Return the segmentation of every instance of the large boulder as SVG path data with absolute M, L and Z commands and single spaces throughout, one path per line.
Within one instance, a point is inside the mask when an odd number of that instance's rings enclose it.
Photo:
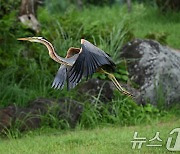
M 90 102 L 96 101 L 96 98 L 103 102 L 106 102 L 104 103 L 111 101 L 113 97 L 113 92 L 114 88 L 111 86 L 110 81 L 104 80 L 100 80 L 96 78 L 91 78 L 93 79 L 90 79 L 84 83 L 79 86 L 78 89 L 79 94 L 84 94 L 84 96 L 88 96 L 86 97 L 90 99 Z
M 157 42 L 152 40 L 142 40 L 138 39 L 128 43 L 122 49 L 122 54 L 119 56 L 126 58 L 128 63 L 128 70 L 130 74 L 131 80 L 135 82 L 139 87 L 140 92 L 139 101 L 142 104 L 149 102 L 155 105 L 159 105 L 160 103 L 164 103 L 167 105 L 174 103 L 180 103 L 180 53 L 178 50 L 172 49 L 166 46 L 164 46 Z

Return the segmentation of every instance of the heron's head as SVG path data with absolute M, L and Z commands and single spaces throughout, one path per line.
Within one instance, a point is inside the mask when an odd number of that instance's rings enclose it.
M 26 41 L 35 42 L 39 42 L 40 44 L 43 38 L 41 37 L 28 37 L 26 38 L 18 38 L 17 40 Z

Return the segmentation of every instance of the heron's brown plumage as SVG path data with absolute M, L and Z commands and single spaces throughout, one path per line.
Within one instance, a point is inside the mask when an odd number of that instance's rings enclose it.
M 76 53 L 77 55 L 80 51 L 80 48 L 76 48 L 72 47 L 68 49 L 67 53 L 66 58 L 69 58 L 75 55 Z

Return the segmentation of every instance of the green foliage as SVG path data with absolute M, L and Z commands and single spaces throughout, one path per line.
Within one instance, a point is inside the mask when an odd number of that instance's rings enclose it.
M 155 40 L 164 45 L 167 45 L 167 40 L 168 34 L 164 33 L 165 32 L 159 33 L 152 32 L 148 33 L 145 37 L 146 38 Z
M 0 5 L 0 18 L 4 17 L 3 16 L 8 14 L 13 11 L 18 9 L 20 5 L 20 0 L 15 0 L 17 1 L 11 0 L 7 0 L 9 1 L 3 0 L 1 0 Z
M 125 42 L 129 41 L 132 37 L 132 31 L 129 30 L 129 23 L 128 21 L 123 23 L 120 18 L 118 23 L 115 17 L 111 18 L 112 15 L 113 17 L 116 13 L 116 8 L 112 13 L 111 9 L 107 7 L 102 9 L 103 8 L 95 8 L 97 7 L 93 8 L 96 13 L 96 15 L 92 17 L 88 15 L 91 13 L 91 9 L 87 9 L 82 12 L 78 11 L 74 8 L 69 9 L 65 14 L 61 15 L 57 15 L 51 16 L 46 10 L 42 10 L 41 14 L 39 17 L 42 22 L 42 23 L 46 22 L 46 27 L 43 27 L 45 28 L 47 37 L 51 36 L 53 38 L 66 39 L 71 39 L 75 40 L 79 39 L 84 38 L 94 43 L 94 41 L 97 45 L 102 43 L 101 39 L 102 39 L 107 43 L 106 46 L 102 45 L 102 47 L 106 47 L 110 43 L 112 49 L 113 45 L 117 46 L 118 40 L 123 40 L 124 38 L 124 42 Z M 105 14 L 108 18 L 103 18 L 104 16 Z M 117 37 L 112 40 L 111 42 L 112 37 Z M 44 28 L 41 32 L 44 33 Z M 116 33 L 117 31 L 118 29 L 118 33 Z M 46 17 L 45 19 L 43 18 Z M 47 18 L 50 17 L 52 18 Z
M 163 14 L 159 12 L 159 10 L 153 7 L 144 5 L 145 4 L 137 4 L 133 5 L 133 13 L 128 16 L 131 20 L 133 31 L 133 32 L 137 39 L 138 38 L 145 38 L 146 35 L 151 33 L 156 34 L 163 36 L 163 35 L 167 37 L 167 45 L 172 47 L 175 48 L 180 48 L 179 44 L 180 44 L 178 39 L 176 37 L 180 35 L 179 24 L 179 12 L 175 12 L 167 11 L 166 14 Z
M 125 60 L 123 61 L 117 65 L 116 70 L 116 72 L 114 74 L 116 78 L 122 81 L 127 82 L 128 82 L 129 78 L 128 79 L 129 72 L 128 74 L 126 62 Z
M 60 120 L 58 113 L 60 112 L 58 111 L 51 111 L 51 113 L 47 113 L 46 115 L 41 116 L 42 122 L 42 127 L 48 127 L 58 129 L 70 129 L 70 126 L 68 122 L 65 118 L 61 118 Z
M 118 91 L 114 100 L 114 101 L 105 104 L 101 102 L 93 103 L 86 102 L 84 106 L 84 110 L 79 124 L 82 127 L 89 128 L 93 128 L 97 126 L 97 125 L 108 124 L 117 124 L 122 126 L 129 125 L 134 125 L 147 123 L 151 123 L 152 121 L 153 120 L 161 118 L 168 114 L 164 111 L 161 111 L 155 107 L 151 106 L 153 105 L 148 104 L 145 106 L 138 106 L 135 102 L 130 99 L 124 98 L 121 95 L 120 97 Z
M 11 128 L 7 128 L 4 130 L 3 131 L 0 135 L 2 136 L 0 137 L 9 137 L 7 138 L 14 139 L 19 138 L 23 136 L 22 130 L 25 129 L 23 130 L 28 130 L 27 126 L 25 125 L 25 121 L 32 119 L 30 118 L 34 118 L 33 116 L 29 114 L 26 115 L 22 114 L 24 115 L 18 115 L 21 116 L 21 119 L 19 119 L 17 118 L 13 123 L 11 126 Z
M 8 14 L 3 16 L 3 17 L 0 21 L 0 57 L 4 57 L 0 59 L 0 69 L 3 70 L 11 66 L 16 66 L 15 61 L 17 61 L 18 60 L 14 58 L 17 57 L 21 56 L 20 55 L 20 50 L 24 49 L 24 47 L 19 44 L 18 45 L 17 39 L 21 34 L 22 33 L 25 35 L 32 35 L 31 33 L 22 28 L 21 24 L 18 21 L 17 23 L 16 14 L 17 16 L 16 11 L 12 11 L 12 12 Z M 23 58 L 22 61 L 20 62 L 23 62 Z M 7 46 L 8 43 L 8 48 Z

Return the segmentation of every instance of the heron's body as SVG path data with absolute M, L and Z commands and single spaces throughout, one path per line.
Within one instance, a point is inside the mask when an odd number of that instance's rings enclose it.
M 108 68 L 109 69 L 114 70 L 115 66 L 115 64 L 109 56 L 108 54 L 107 54 L 102 50 L 92 44 L 86 40 L 82 39 L 81 40 L 81 48 L 77 48 L 71 47 L 67 52 L 67 54 L 65 58 L 63 58 L 57 55 L 51 43 L 41 37 L 30 37 L 26 38 L 21 38 L 17 40 L 24 40 L 32 42 L 37 42 L 45 45 L 48 49 L 50 57 L 55 61 L 61 64 L 61 65 L 53 82 L 52 87 L 59 89 L 62 89 L 64 86 L 66 82 L 67 84 L 68 89 L 74 88 L 81 80 L 85 76 L 87 80 L 89 78 L 88 77 L 93 75 L 93 73 L 98 72 L 96 71 L 107 74 L 108 76 L 113 82 L 117 89 L 127 95 L 131 95 L 130 93 L 123 89 L 113 75 L 105 71 L 104 69 Z

